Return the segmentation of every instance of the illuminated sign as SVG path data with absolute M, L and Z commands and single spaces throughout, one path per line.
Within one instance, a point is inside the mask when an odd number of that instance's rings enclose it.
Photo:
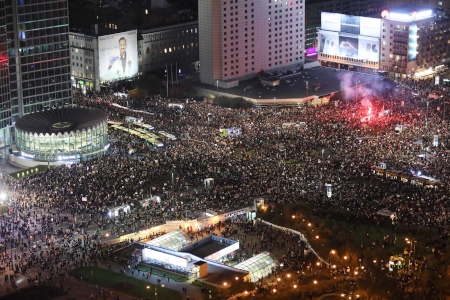
M 169 254 L 161 252 L 146 248 L 144 248 L 142 252 L 144 261 L 148 259 L 152 259 L 166 263 L 170 265 L 173 265 L 178 266 L 183 268 L 187 268 L 188 266 L 188 262 L 186 258 L 179 257 Z
M 380 38 L 381 34 L 381 19 L 347 15 L 335 13 L 321 12 L 321 29 L 324 30 L 338 32 L 344 32 L 351 33 L 357 35 L 361 35 Z
M 373 37 L 365 36 L 334 32 L 319 30 L 319 51 L 320 53 L 332 56 L 337 56 L 362 60 L 364 61 L 379 62 L 380 52 L 379 44 L 379 39 Z
M 58 158 L 58 160 L 65 160 L 76 159 L 76 155 L 60 155 L 56 158 Z
M 22 151 L 21 154 L 23 157 L 31 158 L 34 159 L 34 154 L 32 154 L 26 153 Z
M 121 80 L 133 77 L 138 74 L 137 40 L 137 30 L 130 31 L 109 35 L 99 37 L 99 69 L 100 81 L 104 82 L 107 81 L 112 81 Z
M 409 14 L 407 13 L 402 13 L 390 12 L 386 10 L 382 11 L 381 16 L 385 19 L 398 21 L 407 22 L 412 22 L 412 21 L 424 19 L 432 17 L 434 15 L 432 10 L 428 10 L 424 11 L 416 12 L 415 11 Z
M 416 59 L 417 53 L 417 42 L 418 38 L 417 31 L 418 29 L 416 24 L 414 23 L 409 26 L 409 32 L 408 51 L 408 61 L 413 61 Z

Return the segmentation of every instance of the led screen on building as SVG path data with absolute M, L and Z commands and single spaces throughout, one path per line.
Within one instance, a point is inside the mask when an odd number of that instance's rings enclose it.
M 380 53 L 379 44 L 379 39 L 365 36 L 348 34 L 349 33 L 342 33 L 319 30 L 319 52 L 323 54 L 343 57 L 363 60 L 375 62 L 379 62 Z
M 368 37 L 363 36 L 359 36 L 358 39 L 358 59 L 360 59 L 375 62 L 379 62 L 380 53 L 379 44 L 379 40 Z
M 104 82 L 121 80 L 133 77 L 137 75 L 138 71 L 137 44 L 137 30 L 134 30 L 126 32 L 99 37 L 99 69 L 100 81 Z
M 409 26 L 409 32 L 408 51 L 408 61 L 412 61 L 416 60 L 417 52 L 417 47 L 418 33 L 417 35 L 418 28 L 416 23 L 414 23 Z
M 358 58 L 358 39 L 356 38 L 344 36 L 339 35 L 339 55 L 342 57 L 354 58 Z
M 327 32 L 322 31 L 320 32 L 319 47 L 319 52 L 329 55 L 339 55 L 339 34 L 336 32 Z
M 359 35 L 374 37 L 380 38 L 381 33 L 381 19 L 355 16 L 346 15 L 335 13 L 321 12 L 321 29 L 329 31 L 352 33 L 352 34 Z

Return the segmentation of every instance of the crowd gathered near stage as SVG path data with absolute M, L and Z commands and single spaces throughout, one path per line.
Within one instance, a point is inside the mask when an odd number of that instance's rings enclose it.
M 450 136 L 444 102 L 450 99 L 449 89 L 430 80 L 402 80 L 398 86 L 369 96 L 355 93 L 345 99 L 333 99 L 326 105 L 294 107 L 256 107 L 249 109 L 228 109 L 203 101 L 169 99 L 158 95 L 137 99 L 118 97 L 111 93 L 88 93 L 74 92 L 74 105 L 99 108 L 109 112 L 109 120 L 126 124 L 125 116 L 134 116 L 142 123 L 153 125 L 155 134 L 161 130 L 176 135 L 176 142 L 161 138 L 165 146 L 156 147 L 126 131 L 109 128 L 110 147 L 105 155 L 70 165 L 51 168 L 43 173 L 21 179 L 2 178 L 2 185 L 14 202 L 12 213 L 0 220 L 1 233 L 17 232 L 12 236 L 2 238 L 2 247 L 22 249 L 15 259 L 2 254 L 0 260 L 5 265 L 19 271 L 31 264 L 50 271 L 48 261 L 52 261 L 52 273 L 56 276 L 98 255 L 103 237 L 95 230 L 108 230 L 113 237 L 162 224 L 169 220 L 196 218 L 194 213 L 209 209 L 215 211 L 229 211 L 254 205 L 254 197 L 264 196 L 269 205 L 284 202 L 306 201 L 313 207 L 330 206 L 355 212 L 358 219 L 376 223 L 378 210 L 386 209 L 395 213 L 397 222 L 405 225 L 435 228 L 444 236 L 450 232 L 450 207 L 447 201 L 450 178 Z M 141 210 L 130 218 L 121 214 L 120 227 L 107 216 L 108 207 L 130 204 L 132 211 L 139 209 L 141 200 L 157 194 L 161 200 L 153 210 Z M 422 174 L 436 184 L 421 185 L 376 175 L 373 167 L 384 163 L 387 169 L 412 179 Z M 220 128 L 241 127 L 242 135 L 221 137 Z M 95 232 L 89 236 L 73 239 L 76 233 Z M 205 188 L 204 181 L 207 177 L 214 180 L 210 188 Z M 52 239 L 59 239 L 57 247 L 44 248 L 52 243 Z M 332 184 L 332 196 L 328 196 L 325 184 Z M 65 228 L 58 232 L 53 230 L 63 223 Z M 71 256 L 74 260 L 70 264 L 62 258 Z M 182 104 L 183 108 L 174 108 L 170 103 Z M 40 280 L 40 273 L 30 280 Z M 40 251 L 27 251 L 31 246 Z M 393 130 L 401 124 L 401 132 Z M 436 99 L 429 99 L 429 94 L 436 95 Z M 252 231 L 251 225 L 241 227 Z M 261 248 L 248 244 L 247 248 Z

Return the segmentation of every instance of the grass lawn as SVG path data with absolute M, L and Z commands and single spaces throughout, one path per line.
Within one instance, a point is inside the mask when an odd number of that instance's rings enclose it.
M 199 287 L 202 289 L 202 293 L 204 294 L 204 298 L 208 298 L 210 293 L 212 299 L 219 299 L 220 294 L 221 296 L 221 290 L 216 287 L 212 285 L 210 285 L 198 280 L 194 280 L 196 281 L 193 281 L 192 285 Z
M 150 299 L 155 299 L 155 285 L 150 283 L 146 282 L 120 274 L 116 273 L 96 267 L 82 267 L 72 271 L 71 274 L 75 276 L 79 273 L 81 275 L 83 280 L 95 284 L 131 295 L 136 297 Z M 181 294 L 177 291 L 176 291 L 158 286 L 158 298 L 161 299 L 181 300 L 182 298 Z M 150 291 L 146 288 L 150 285 Z
M 166 273 L 166 277 L 179 282 L 185 282 L 189 279 L 188 278 L 181 275 L 178 275 L 170 273 Z M 139 269 L 146 272 L 150 272 L 150 267 L 139 263 L 138 268 Z M 162 277 L 164 273 L 163 271 L 153 268 L 152 270 L 152 274 L 155 274 Z

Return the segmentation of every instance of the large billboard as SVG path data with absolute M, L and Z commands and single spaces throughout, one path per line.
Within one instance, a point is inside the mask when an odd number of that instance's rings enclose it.
M 338 55 L 339 53 L 339 34 L 336 32 L 329 32 L 321 31 L 320 33 L 319 48 L 319 52 L 329 55 Z
M 379 40 L 377 39 L 372 38 L 363 36 L 359 36 L 358 39 L 358 59 L 366 60 L 374 62 L 379 62 L 380 53 L 379 44 Z
M 353 37 L 341 36 L 340 34 L 339 39 L 339 55 L 342 57 L 354 58 L 357 59 L 358 57 L 358 39 Z
M 340 32 L 342 33 L 320 30 L 319 33 L 319 52 L 323 54 L 363 60 L 375 62 L 379 62 L 380 53 L 379 44 L 379 39 L 376 38 L 346 33 Z
M 381 33 L 381 19 L 364 17 L 356 16 L 346 15 L 335 13 L 321 12 L 321 29 L 330 31 L 352 33 L 352 34 L 361 35 L 380 38 Z
M 122 80 L 136 76 L 138 73 L 137 40 L 137 30 L 133 30 L 131 31 L 99 37 L 99 73 L 101 82 Z

